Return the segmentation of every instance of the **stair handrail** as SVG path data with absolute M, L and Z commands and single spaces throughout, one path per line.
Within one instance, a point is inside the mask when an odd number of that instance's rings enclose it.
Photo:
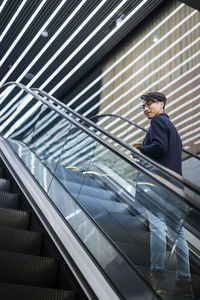
M 197 199 L 193 198 L 192 199 L 189 195 L 185 195 L 184 191 L 179 188 L 172 183 L 163 179 L 158 175 L 153 174 L 146 168 L 120 151 L 104 140 L 99 136 L 95 133 L 91 131 L 85 126 L 58 108 L 53 104 L 48 101 L 48 99 L 53 100 L 55 104 L 56 104 L 62 107 L 67 111 L 78 117 L 81 120 L 89 124 L 127 149 L 134 153 L 138 156 L 149 162 L 175 179 L 180 183 L 184 185 L 199 195 L 200 193 L 200 188 L 188 181 L 178 174 L 160 165 L 139 152 L 139 150 L 133 148 L 126 144 L 122 141 L 100 127 L 90 120 L 82 116 L 64 104 L 54 97 L 50 95 L 46 92 L 35 88 L 29 89 L 24 85 L 20 83 L 13 82 L 9 82 L 2 85 L 0 89 L 7 86 L 12 85 L 17 86 L 33 96 L 35 98 L 45 104 L 64 118 L 69 121 L 76 126 L 93 138 L 98 142 L 114 153 L 132 166 L 141 171 L 148 176 L 154 180 L 187 203 L 192 207 L 200 211 L 200 203 Z M 36 93 L 35 92 L 42 94 L 44 98 L 43 98 Z
M 116 114 L 106 113 L 104 114 L 98 114 L 93 116 L 89 118 L 91 120 L 96 118 L 107 117 L 105 116 L 113 117 L 121 119 L 126 122 L 133 126 L 138 127 L 136 128 L 143 130 L 141 131 L 147 132 L 147 130 L 139 125 L 135 123 L 134 123 L 126 118 L 122 116 Z M 200 160 L 200 156 L 183 148 L 182 147 L 182 151 L 195 158 L 199 160 Z

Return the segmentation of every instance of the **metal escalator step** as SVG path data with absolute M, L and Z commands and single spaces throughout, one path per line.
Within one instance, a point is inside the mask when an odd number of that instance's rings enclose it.
M 114 241 L 125 242 L 131 243 L 139 245 L 145 245 L 149 247 L 150 239 L 150 232 L 145 230 L 136 229 L 127 231 L 125 228 L 116 224 L 115 225 L 111 224 L 107 224 L 102 222 L 103 223 L 98 223 L 103 229 Z
M 149 247 L 145 246 L 138 245 L 130 243 L 118 242 L 117 240 L 116 244 L 122 251 L 134 264 L 139 265 L 150 266 L 150 251 Z
M 106 211 L 117 213 L 127 214 L 127 215 L 129 214 L 128 205 L 123 203 L 111 201 L 107 200 L 106 202 L 105 200 L 88 197 L 87 197 L 84 199 L 81 198 L 81 196 L 79 200 L 78 198 L 78 202 L 93 216 L 99 215 L 101 212 Z
M 191 274 L 192 282 L 193 290 L 195 298 L 194 296 L 195 299 L 200 299 L 200 274 Z
M 57 259 L 53 258 L 37 256 L 29 255 L 24 254 L 5 251 L 0 250 L 0 282 L 11 283 L 44 287 L 54 287 L 58 268 L 58 263 Z
M 101 188 L 93 187 L 91 184 L 90 186 L 86 185 L 81 186 L 80 184 L 72 182 L 69 181 L 65 186 L 67 190 L 69 190 L 72 194 L 76 196 L 77 195 L 80 193 L 80 195 L 84 195 L 93 197 L 97 197 L 106 200 L 115 200 L 115 197 L 113 193 L 112 193 L 108 190 Z
M 9 251 L 13 252 L 30 254 L 35 255 L 39 255 L 41 250 L 43 238 L 42 234 L 38 232 L 29 231 L 20 229 L 9 228 L 5 227 L 0 227 L 0 250 Z
M 8 208 L 17 209 L 19 204 L 19 195 L 7 192 L 0 191 L 0 207 L 4 208 Z
M 27 286 L 12 284 L 4 283 L 0 283 L 0 299 L 5 300 L 42 300 L 46 299 L 47 300 L 76 300 L 80 299 L 78 295 L 75 292 L 66 290 L 62 290 L 46 288 Z
M 102 187 L 95 179 L 90 176 L 86 174 L 84 174 L 80 171 L 79 171 L 72 169 L 65 169 L 67 168 L 57 166 L 56 169 L 56 175 L 63 183 L 72 182 L 83 185 L 82 184 L 99 188 Z
M 0 178 L 4 177 L 3 176 L 3 170 L 0 166 Z
M 10 181 L 6 179 L 0 178 L 0 191 L 9 192 L 10 190 Z
M 24 211 L 10 209 L 0 208 L 0 226 L 5 226 L 12 227 L 20 229 L 27 229 L 29 224 L 30 216 L 28 212 Z
M 165 283 L 167 293 L 164 297 L 165 300 L 188 300 L 193 298 L 185 296 L 181 296 L 175 295 L 177 296 L 171 296 L 170 294 L 170 290 L 171 290 L 175 287 L 176 273 L 176 269 L 172 270 L 167 268 Z M 191 273 L 192 286 L 193 286 L 194 299 L 200 299 L 200 275 Z M 150 280 L 150 270 L 148 267 L 140 266 L 137 265 L 135 266 L 138 272 L 148 281 Z
M 150 267 L 150 248 L 144 245 L 139 245 L 128 243 L 116 242 L 116 244 L 129 259 L 136 265 L 144 266 L 147 267 L 147 266 Z M 166 259 L 167 263 L 166 268 L 171 270 L 175 270 L 176 268 L 176 258 L 174 254 L 172 255 L 171 256 L 169 251 L 167 251 Z
M 130 216 L 126 214 L 123 214 L 111 212 L 103 212 L 96 216 L 95 217 L 95 221 L 100 224 L 104 223 L 110 225 L 108 224 L 116 225 L 122 228 L 128 232 L 133 231 L 137 229 L 142 230 L 148 230 L 148 223 L 146 219 L 139 215 L 135 216 Z
M 77 198 L 77 193 L 72 193 L 74 192 L 70 193 L 77 199 L 81 201 L 90 202 L 92 203 L 97 202 L 99 201 L 103 203 L 108 202 L 117 203 L 122 205 L 122 204 L 127 207 L 128 205 L 122 202 L 116 200 L 118 199 L 116 198 L 111 197 L 110 199 L 106 198 L 108 199 L 103 198 L 99 195 L 100 196 L 95 195 L 91 196 L 91 195 L 82 194 L 81 191 Z
M 101 201 L 99 202 L 103 201 L 104 203 L 108 201 L 109 202 L 113 201 L 111 202 L 115 203 L 119 203 L 121 202 L 115 201 L 115 199 L 108 200 L 108 199 L 101 198 L 95 195 L 94 196 L 82 194 L 81 192 L 78 196 L 77 193 L 72 193 L 74 192 L 70 193 L 77 199 L 81 201 L 90 202 L 88 201 L 92 202 L 96 201 L 95 202 Z

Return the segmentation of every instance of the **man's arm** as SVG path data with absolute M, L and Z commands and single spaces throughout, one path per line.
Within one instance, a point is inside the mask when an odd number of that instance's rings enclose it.
M 152 158 L 157 158 L 166 154 L 168 150 L 168 131 L 167 127 L 165 123 L 161 118 L 157 117 L 156 117 L 152 119 L 150 129 L 150 143 L 147 145 L 143 145 L 137 148 L 139 150 L 144 154 Z

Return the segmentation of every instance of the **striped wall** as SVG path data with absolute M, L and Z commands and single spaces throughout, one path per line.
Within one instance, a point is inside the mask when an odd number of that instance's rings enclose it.
M 153 91 L 160 91 L 166 94 L 168 100 L 166 108 L 166 111 L 177 128 L 182 138 L 184 148 L 195 153 L 200 152 L 200 12 L 178 1 L 174 1 L 159 13 L 155 13 L 155 16 L 149 20 L 145 20 L 143 26 L 132 33 L 132 36 L 113 52 L 111 58 L 106 61 L 102 67 L 102 73 L 85 86 L 85 88 L 71 99 L 66 100 L 69 105 L 81 98 L 84 99 L 81 103 L 75 110 L 79 111 L 86 105 L 90 108 L 83 114 L 86 116 L 92 115 L 99 105 L 99 114 L 108 113 L 118 114 L 148 129 L 149 121 L 145 119 L 143 112 L 139 110 L 140 102 L 140 95 L 146 92 Z M 114 134 L 118 136 L 130 144 L 143 139 L 144 134 L 139 130 L 134 129 L 130 126 L 118 120 L 106 118 L 99 120 L 99 124 Z M 101 87 L 97 89 L 85 99 L 84 98 L 84 93 L 89 93 L 90 89 L 101 80 Z M 93 102 L 96 97 L 100 97 L 98 104 Z

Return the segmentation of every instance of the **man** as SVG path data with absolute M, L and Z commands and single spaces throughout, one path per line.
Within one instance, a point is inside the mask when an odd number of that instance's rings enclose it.
M 190 275 L 188 247 L 184 235 L 182 228 L 182 221 L 177 208 L 177 219 L 173 217 L 162 208 L 156 205 L 153 198 L 152 205 L 146 196 L 146 200 L 144 200 L 145 192 L 144 194 L 145 188 L 141 193 L 141 187 L 137 187 L 136 196 L 136 200 L 139 200 L 146 208 L 149 221 L 150 231 L 150 243 L 151 265 L 151 282 L 159 294 L 164 294 L 166 293 L 164 281 L 165 281 L 166 247 L 166 225 L 176 247 L 175 248 L 177 261 L 175 289 L 173 290 L 173 294 L 184 296 L 192 296 L 191 275 Z M 166 96 L 162 93 L 156 92 L 152 92 L 141 96 L 142 102 L 141 110 L 143 109 L 145 116 L 151 120 L 150 127 L 146 135 L 142 146 L 138 147 L 137 149 L 158 163 L 182 175 L 181 160 L 182 145 L 180 137 L 176 129 L 165 112 Z M 150 181 L 152 186 L 152 191 L 157 191 L 160 197 L 166 199 L 166 211 L 171 204 L 172 208 L 176 197 L 171 197 L 173 195 Z M 138 192 L 140 188 L 140 193 Z

